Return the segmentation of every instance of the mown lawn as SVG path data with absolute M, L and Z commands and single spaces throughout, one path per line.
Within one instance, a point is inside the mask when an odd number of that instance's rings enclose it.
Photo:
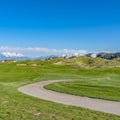
M 104 77 L 105 76 L 100 77 L 96 78 L 98 77 L 93 78 L 95 77 L 80 78 L 79 80 L 69 81 L 71 82 L 65 81 L 67 82 L 61 82 L 52 84 L 45 86 L 46 89 L 50 89 L 55 91 L 71 94 L 81 96 L 85 96 L 89 97 L 105 99 L 109 100 L 120 101 L 120 76 L 116 75 L 111 75 Z
M 90 77 L 95 79 L 96 76 L 100 78 L 100 76 L 102 76 L 106 77 L 112 74 L 117 76 L 120 72 L 119 68 L 111 69 L 102 69 L 104 70 L 98 69 L 94 70 L 96 69 L 91 70 L 75 68 L 68 66 L 59 66 L 53 65 L 49 62 L 35 61 L 24 61 L 26 62 L 21 62 L 18 64 L 24 63 L 28 65 L 24 66 L 17 66 L 18 63 L 6 63 L 0 64 L 0 120 L 120 120 L 120 116 L 113 115 L 95 111 L 82 108 L 64 105 L 43 100 L 29 96 L 19 92 L 17 89 L 21 86 L 31 83 L 32 83 L 45 80 L 62 79 L 78 80 L 82 80 L 83 77 L 87 82 L 86 77 Z M 36 63 L 39 65 L 37 66 L 31 66 L 32 63 Z M 117 86 L 117 81 L 116 84 L 114 83 L 115 86 Z

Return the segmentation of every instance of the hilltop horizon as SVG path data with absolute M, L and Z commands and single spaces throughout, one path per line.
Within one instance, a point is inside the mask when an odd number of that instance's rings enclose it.
M 81 56 L 91 53 L 97 53 L 95 54 L 104 52 L 107 53 L 113 53 L 120 52 L 120 51 L 89 51 L 85 50 L 69 49 L 56 49 L 42 48 L 38 47 L 34 48 L 30 47 L 26 48 L 14 47 L 15 48 L 7 47 L 2 47 L 4 46 L 0 47 L 0 54 L 1 54 L 7 57 L 13 57 L 11 56 L 16 57 L 20 57 L 27 56 L 33 58 L 39 57 L 42 56 L 49 56 L 54 55 L 58 56 L 69 55 Z

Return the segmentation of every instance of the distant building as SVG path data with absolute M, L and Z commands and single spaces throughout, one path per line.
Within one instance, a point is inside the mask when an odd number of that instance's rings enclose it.
M 112 59 L 120 57 L 120 53 L 119 52 L 113 53 L 107 53 L 103 52 L 98 54 L 97 53 L 97 57 L 98 57 L 111 60 Z
M 96 58 L 97 56 L 98 55 L 94 53 L 92 54 L 91 55 L 92 58 Z
M 96 58 L 97 56 L 98 55 L 94 53 L 90 53 L 86 55 L 87 57 Z
M 111 53 L 102 52 L 97 54 L 93 53 L 90 53 L 86 55 L 87 57 L 96 58 L 97 57 L 106 59 L 110 60 L 115 58 L 119 58 L 120 56 L 120 52 L 112 53 Z

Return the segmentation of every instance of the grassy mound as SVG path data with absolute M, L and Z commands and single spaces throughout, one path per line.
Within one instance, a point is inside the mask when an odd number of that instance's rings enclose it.
M 62 58 L 55 58 L 49 61 L 53 62 L 53 64 L 58 65 L 63 65 L 61 66 L 67 65 L 75 67 L 84 68 L 99 68 L 114 67 L 120 67 L 120 58 L 115 59 L 111 60 L 108 60 L 100 58 L 92 58 L 81 56 L 83 57 L 78 57 L 66 59 Z

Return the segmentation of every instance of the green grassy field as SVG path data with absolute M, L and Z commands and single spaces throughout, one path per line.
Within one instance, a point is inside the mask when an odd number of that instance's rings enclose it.
M 98 69 L 100 68 L 94 69 L 82 69 L 66 65 L 64 66 L 53 65 L 51 61 L 23 61 L 25 62 L 11 63 L 0 63 L 0 120 L 120 120 L 120 116 L 113 115 L 95 111 L 82 108 L 64 105 L 43 100 L 29 96 L 19 92 L 17 89 L 21 86 L 32 83 L 45 80 L 65 79 L 76 80 L 80 82 L 85 80 L 88 85 L 88 81 L 90 80 L 90 82 L 92 86 L 95 82 L 95 77 L 99 80 L 103 78 L 109 78 L 101 81 L 105 81 L 103 82 L 99 83 L 99 81 L 95 84 L 109 86 L 113 86 L 117 87 L 120 83 L 119 80 L 120 68 L 106 68 Z M 32 66 L 33 63 L 37 64 L 37 66 Z M 114 81 L 115 79 L 114 86 L 113 84 L 112 77 Z M 110 75 L 111 76 L 111 80 L 109 82 L 109 80 Z M 119 95 L 116 100 L 120 98 Z M 89 80 L 87 80 L 88 77 L 90 79 Z M 25 66 L 23 65 L 21 64 L 25 64 Z
M 78 80 L 77 81 L 65 82 L 56 83 L 45 86 L 46 89 L 52 90 L 65 93 L 81 96 L 85 96 L 95 98 L 105 99 L 109 100 L 120 101 L 120 76 L 118 75 L 108 75 L 110 76 L 102 77 L 97 77 L 99 78 L 95 77 L 95 78 L 93 77 L 81 78 Z

